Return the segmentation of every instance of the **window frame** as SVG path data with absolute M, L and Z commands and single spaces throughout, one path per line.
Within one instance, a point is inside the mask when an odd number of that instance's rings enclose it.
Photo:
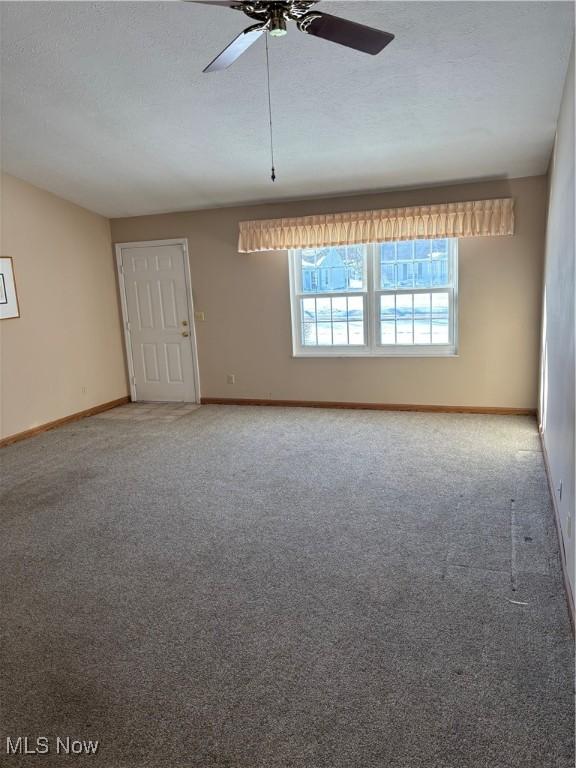
M 448 241 L 449 286 L 429 288 L 410 288 L 380 289 L 380 260 L 378 256 L 378 244 L 364 244 L 364 271 L 365 285 L 363 290 L 346 291 L 302 292 L 301 269 L 296 260 L 302 249 L 293 249 L 288 251 L 292 342 L 292 356 L 317 358 L 330 357 L 458 357 L 458 238 L 437 238 Z M 450 318 L 449 325 L 449 342 L 445 344 L 380 344 L 379 304 L 381 295 L 415 294 L 416 293 L 448 293 Z M 302 344 L 301 302 L 305 298 L 334 298 L 351 296 L 362 297 L 364 309 L 364 345 L 306 345 Z

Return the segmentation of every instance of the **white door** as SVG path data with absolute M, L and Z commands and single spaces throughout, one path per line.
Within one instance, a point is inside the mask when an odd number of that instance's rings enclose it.
M 196 349 L 186 241 L 155 241 L 157 242 L 118 244 L 116 248 L 119 269 L 132 399 L 142 401 L 196 402 L 198 398 Z

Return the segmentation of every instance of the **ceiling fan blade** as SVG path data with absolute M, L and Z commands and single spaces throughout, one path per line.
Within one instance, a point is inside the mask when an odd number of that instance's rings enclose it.
M 394 35 L 380 30 L 345 19 L 321 12 L 312 11 L 301 19 L 298 23 L 299 29 L 309 34 L 373 55 L 377 54 L 394 39 Z
M 203 70 L 204 73 L 208 72 L 225 70 L 235 62 L 266 30 L 266 25 L 258 24 L 244 30 Z

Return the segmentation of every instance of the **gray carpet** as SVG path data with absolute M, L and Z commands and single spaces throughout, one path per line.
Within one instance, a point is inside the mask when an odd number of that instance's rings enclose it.
M 3 504 L 0 515 L 0 765 L 13 766 L 89 765 L 116 768 L 573 768 L 573 644 L 562 586 L 558 547 L 535 422 L 529 418 L 511 417 L 206 406 L 175 421 L 90 418 L 1 450 Z M 74 758 L 51 754 L 34 757 L 5 756 L 5 737 L 20 735 L 100 740 L 97 756 Z

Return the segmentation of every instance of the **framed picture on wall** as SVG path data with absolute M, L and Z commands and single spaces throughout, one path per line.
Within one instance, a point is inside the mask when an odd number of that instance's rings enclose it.
M 11 257 L 0 257 L 0 319 L 5 319 L 16 318 L 20 316 L 13 267 L 13 262 Z

